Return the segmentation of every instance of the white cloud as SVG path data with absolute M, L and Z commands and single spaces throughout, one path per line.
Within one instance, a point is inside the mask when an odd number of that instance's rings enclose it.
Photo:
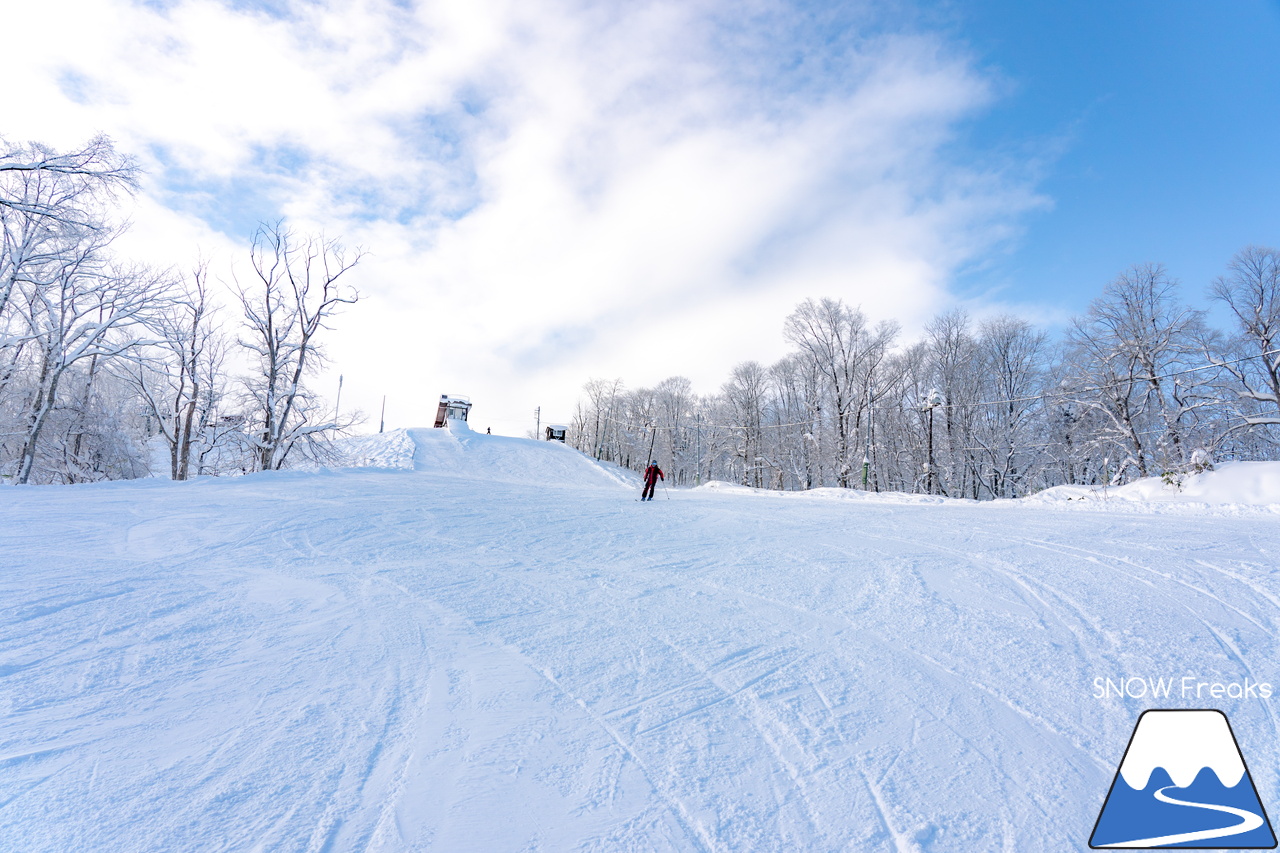
M 877 317 L 916 322 L 951 301 L 946 288 L 954 269 L 986 252 L 1038 199 L 1019 182 L 947 159 L 954 127 L 992 98 L 984 78 L 938 38 L 879 31 L 807 44 L 783 6 L 675 2 L 587 3 L 553 0 L 397 3 L 369 0 L 298 3 L 287 18 L 236 10 L 210 0 L 179 1 L 162 10 L 118 0 L 52 0 L 20 7 L 15 33 L 52 17 L 69 22 L 59 41 L 15 40 L 26 85 L 0 91 L 1 133 L 68 146 L 104 130 L 145 160 L 151 175 L 135 220 L 166 261 L 187 242 L 231 252 L 214 227 L 244 226 L 266 209 L 286 214 L 302 228 L 321 228 L 372 251 L 356 280 L 368 297 L 339 320 L 330 355 L 346 379 L 343 399 L 375 415 L 385 392 L 392 424 L 423 423 L 441 391 L 472 394 L 477 418 L 506 433 L 524 429 L 535 404 L 550 418 L 567 419 L 581 383 L 592 376 L 620 376 L 639 386 L 678 372 L 713 391 L 737 361 L 780 357 L 782 318 L 804 297 L 838 296 Z M 736 9 L 750 23 L 726 25 Z

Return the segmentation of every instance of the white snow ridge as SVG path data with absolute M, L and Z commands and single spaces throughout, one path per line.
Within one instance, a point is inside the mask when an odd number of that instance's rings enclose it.
M 1212 769 L 1222 784 L 1233 788 L 1245 774 L 1245 767 L 1231 733 L 1226 717 L 1217 710 L 1150 712 L 1143 715 L 1136 729 L 1120 770 L 1125 782 L 1136 790 L 1144 790 L 1156 766 L 1164 767 L 1175 785 L 1181 788 L 1190 786 L 1199 772 L 1206 767 Z
M 399 431 L 350 443 L 352 469 L 278 472 L 180 483 L 152 480 L 60 487 L 0 487 L 0 852 L 285 851 L 831 851 L 970 853 L 1084 850 L 1142 703 L 1093 695 L 1098 675 L 1184 672 L 1215 683 L 1280 679 L 1280 527 L 1272 510 L 1112 501 L 971 502 L 836 490 L 786 495 L 733 488 L 667 488 L 640 504 L 638 478 L 560 445 L 453 428 Z M 1280 739 L 1267 701 L 1222 699 L 1264 803 L 1280 789 Z M 1207 748 L 1168 768 L 1181 782 L 1201 762 L 1232 779 L 1215 722 L 1206 716 Z M 1150 773 L 1141 745 L 1124 772 Z

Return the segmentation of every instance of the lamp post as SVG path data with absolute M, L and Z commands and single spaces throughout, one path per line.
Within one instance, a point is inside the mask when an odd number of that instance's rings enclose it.
M 936 389 L 931 389 L 926 396 L 921 409 L 928 412 L 926 478 L 926 487 L 928 495 L 934 494 L 934 481 L 935 477 L 934 468 L 933 443 L 933 420 L 934 410 L 944 403 L 944 396 Z
M 869 471 L 874 445 L 874 402 L 876 398 L 874 383 L 869 380 L 867 388 L 867 412 L 868 410 L 866 444 L 863 461 L 863 486 L 866 491 L 869 485 Z
M 702 441 L 702 417 L 700 412 L 694 415 L 697 432 L 697 444 L 695 464 L 695 486 L 701 486 L 701 481 L 702 451 L 701 447 Z

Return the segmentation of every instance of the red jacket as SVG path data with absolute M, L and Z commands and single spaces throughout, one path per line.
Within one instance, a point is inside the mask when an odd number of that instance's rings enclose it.
M 644 485 L 649 486 L 654 485 L 659 477 L 665 480 L 662 470 L 655 465 L 647 468 L 644 475 Z

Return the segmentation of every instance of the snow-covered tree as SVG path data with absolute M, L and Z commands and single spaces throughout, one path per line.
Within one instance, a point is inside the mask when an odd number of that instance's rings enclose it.
M 1250 245 L 1236 254 L 1229 265 L 1227 275 L 1217 278 L 1211 286 L 1211 296 L 1227 305 L 1237 321 L 1239 359 L 1222 359 L 1223 366 L 1236 381 L 1238 394 L 1241 399 L 1255 403 L 1243 416 L 1246 423 L 1252 426 L 1280 425 L 1280 251 Z
M 1131 466 L 1141 478 L 1184 466 L 1198 445 L 1193 435 L 1197 420 L 1197 410 L 1216 401 L 1210 389 L 1212 375 L 1188 370 L 1206 360 L 1209 334 L 1203 323 L 1203 313 L 1179 302 L 1176 283 L 1158 263 L 1132 267 L 1111 282 L 1083 316 L 1074 320 L 1067 336 L 1072 368 L 1073 399 L 1103 415 L 1109 427 L 1097 438 L 1115 451 L 1117 478 Z
M 845 305 L 842 301 L 825 298 L 817 302 L 810 299 L 800 303 L 784 323 L 784 337 L 797 347 L 801 356 L 809 360 L 824 377 L 829 391 L 831 404 L 828 410 L 835 433 L 834 454 L 837 484 L 844 489 L 850 485 L 852 444 L 856 436 L 856 418 L 868 401 L 867 389 L 876 365 L 882 360 L 897 334 L 896 323 L 882 323 L 873 331 L 861 311 Z
M 982 400 L 976 408 L 977 419 L 972 437 L 984 456 L 985 472 L 980 482 L 992 497 L 1015 497 L 1025 494 L 1028 476 L 1039 453 L 1033 446 L 1043 437 L 1036 429 L 1037 419 L 1042 412 L 1046 362 L 1049 346 L 1047 334 L 1034 329 L 1027 321 L 1007 315 L 991 318 L 981 323 L 977 343 L 977 360 Z
M 769 369 L 769 381 L 773 396 L 774 426 L 768 432 L 775 447 L 774 455 L 786 472 L 786 480 L 791 488 L 808 489 L 823 483 L 823 440 L 824 384 L 822 375 L 812 361 L 793 354 L 783 358 Z
M 253 371 L 244 381 L 251 419 L 245 430 L 253 450 L 255 470 L 279 470 L 300 443 L 314 445 L 341 428 L 329 406 L 307 388 L 304 379 L 324 362 L 320 336 L 330 318 L 343 306 L 357 302 L 360 294 L 343 279 L 362 257 L 361 250 L 348 251 L 335 241 L 321 236 L 296 234 L 281 223 L 260 226 L 253 239 L 249 255 L 252 272 L 245 283 L 238 280 L 235 288 L 243 314 L 243 333 L 238 342 L 252 355 Z
M 897 325 L 886 322 L 871 330 L 861 312 L 833 299 L 805 300 L 784 322 L 784 335 L 796 349 L 768 369 L 754 362 L 739 363 L 716 395 L 697 396 L 686 380 L 676 377 L 655 388 L 623 392 L 621 380 L 588 382 L 588 401 L 579 406 L 578 446 L 600 457 L 638 468 L 646 459 L 650 440 L 662 462 L 696 458 L 696 480 L 711 478 L 782 489 L 852 486 L 857 457 L 862 456 L 867 488 L 951 494 L 973 498 L 1017 497 L 1061 483 L 1100 484 L 1155 474 L 1178 475 L 1209 458 L 1274 458 L 1278 445 L 1264 431 L 1280 423 L 1280 255 L 1270 249 L 1245 249 L 1213 290 L 1240 319 L 1240 333 L 1225 345 L 1200 312 L 1179 300 L 1177 285 L 1160 264 L 1134 266 L 1110 282 L 1059 342 L 1016 316 L 995 316 L 974 324 L 963 310 L 950 310 L 927 323 L 921 340 L 896 348 Z
M 22 421 L 22 444 L 14 477 L 17 484 L 31 481 L 43 428 L 58 403 L 62 382 L 73 369 L 83 368 L 90 387 L 100 363 L 114 358 L 130 356 L 147 336 L 146 324 L 155 310 L 169 298 L 169 283 L 164 276 L 144 268 L 120 269 L 111 265 L 105 251 L 109 238 L 104 232 L 83 232 L 81 242 L 69 246 L 61 260 L 19 280 L 22 319 L 26 327 L 26 350 L 32 374 Z
M 697 399 L 693 393 L 691 381 L 682 375 L 665 379 L 654 388 L 654 413 L 659 431 L 656 457 L 664 467 L 669 480 L 675 484 L 689 482 L 696 477 L 697 461 L 694 457 L 696 450 L 696 442 L 690 434 L 690 419 L 695 410 Z
M 721 393 L 728 406 L 731 427 L 735 430 L 737 466 L 737 480 L 743 485 L 760 487 L 766 484 L 766 460 L 763 454 L 763 436 L 764 408 L 766 401 L 766 371 L 758 362 L 746 361 L 735 366 L 728 381 L 723 385 Z
M 125 374 L 168 449 L 170 477 L 175 480 L 187 480 L 193 473 L 192 459 L 196 460 L 195 471 L 200 469 L 200 460 L 211 451 L 211 441 L 221 435 L 217 429 L 217 408 L 226 394 L 223 364 L 226 353 L 226 342 L 215 323 L 216 311 L 211 301 L 208 263 L 201 261 L 196 263 L 171 300 L 148 321 L 155 341 L 139 356 L 127 362 Z
M 102 224 L 93 203 L 111 198 L 116 191 L 131 191 L 137 188 L 138 167 L 132 159 L 118 153 L 109 137 L 99 135 L 80 149 L 69 152 L 59 152 L 39 143 L 15 145 L 0 138 L 0 208 L 21 214 L 32 221 L 95 228 Z

